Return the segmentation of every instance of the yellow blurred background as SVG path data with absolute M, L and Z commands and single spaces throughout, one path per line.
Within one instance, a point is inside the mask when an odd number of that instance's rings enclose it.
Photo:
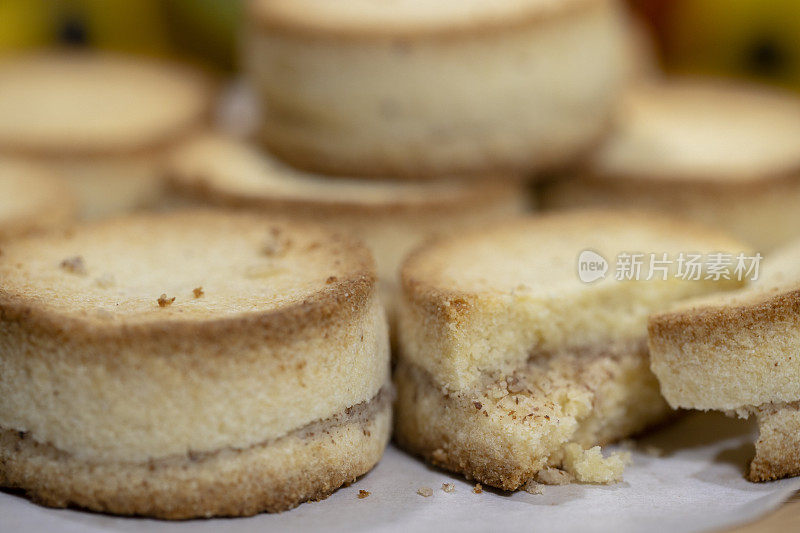
M 16 51 L 21 49 L 66 44 L 163 57 L 179 57 L 201 61 L 210 66 L 229 71 L 235 66 L 236 31 L 241 10 L 241 0 L 1 0 L 0 5 L 0 54 Z
M 0 5 L 0 54 L 20 49 L 60 44 L 84 45 L 117 51 L 196 60 L 218 69 L 231 70 L 235 67 L 237 29 L 243 0 L 1 0 Z M 730 76 L 763 81 L 800 89 L 800 3 L 796 0 L 627 0 L 653 34 L 662 65 L 667 72 Z

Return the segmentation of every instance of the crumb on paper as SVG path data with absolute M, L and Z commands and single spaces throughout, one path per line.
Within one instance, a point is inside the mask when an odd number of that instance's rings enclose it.
M 83 276 L 87 274 L 87 271 L 84 260 L 81 256 L 76 256 L 68 258 L 61 261 L 60 268 L 70 273 Z
M 442 486 L 442 490 L 447 493 L 451 493 L 455 492 L 455 485 L 452 483 L 443 483 Z
M 473 492 L 476 494 L 481 494 L 483 491 L 482 485 L 480 483 L 476 483 L 474 487 L 473 488 Z
M 474 401 L 473 403 L 474 407 L 478 410 L 482 409 L 483 406 L 482 403 L 478 401 Z
M 529 479 L 524 485 L 522 489 L 529 493 L 536 495 L 540 495 L 544 494 L 544 490 L 545 484 L 540 483 L 533 479 Z
M 565 470 L 570 473 L 580 482 L 606 484 L 621 481 L 624 468 L 630 463 L 631 452 L 612 453 L 607 457 L 603 457 L 600 446 L 595 446 L 585 450 L 578 443 L 570 443 L 565 446 L 563 465 Z
M 109 273 L 104 273 L 103 275 L 95 279 L 95 284 L 101 288 L 109 288 L 115 285 L 115 280 L 113 275 Z
M 429 497 L 433 495 L 433 490 L 429 487 L 422 487 L 417 490 L 417 494 L 424 497 Z
M 164 292 L 157 300 L 159 307 L 165 307 L 169 306 L 174 302 L 176 298 L 175 297 L 169 298 L 167 296 Z
M 200 297 L 204 296 L 204 292 L 202 286 L 193 289 L 193 292 L 194 298 L 200 298 Z
M 571 474 L 558 468 L 551 467 L 547 467 L 536 473 L 535 481 L 545 485 L 565 485 L 571 483 L 574 479 Z
M 367 498 L 371 493 L 368 491 L 361 489 L 358 494 L 358 498 L 361 499 Z

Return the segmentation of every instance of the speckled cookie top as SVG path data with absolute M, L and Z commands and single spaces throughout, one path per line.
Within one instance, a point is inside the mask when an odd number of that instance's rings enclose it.
M 157 324 L 162 327 L 175 323 L 252 319 L 289 321 L 311 309 L 327 315 L 362 304 L 374 291 L 374 263 L 368 250 L 359 242 L 312 225 L 278 223 L 263 217 L 204 211 L 158 215 L 142 215 L 90 224 L 55 234 L 18 240 L 3 246 L 0 261 L 0 314 L 20 316 L 44 316 L 57 323 L 61 319 L 84 324 L 105 325 Z
M 511 200 L 526 194 L 523 185 L 505 180 L 439 180 L 433 183 L 406 181 L 395 181 L 349 178 L 336 178 L 300 171 L 288 166 L 253 145 L 217 134 L 208 134 L 194 138 L 176 149 L 170 158 L 168 166 L 172 188 L 180 194 L 227 206 L 265 208 L 275 207 L 335 210 L 344 214 L 367 213 L 378 216 L 397 211 L 437 212 L 442 209 L 467 209 L 472 205 L 505 199 Z
M 616 132 L 594 158 L 588 169 L 595 179 L 633 179 L 676 182 L 682 185 L 703 182 L 743 183 L 784 176 L 788 172 L 800 173 L 800 99 L 794 95 L 768 89 L 693 80 L 678 80 L 656 85 L 647 84 L 631 89 L 624 99 L 619 112 Z
M 450 0 L 433 2 L 422 0 L 348 0 L 332 2 L 325 0 L 251 0 L 249 6 L 251 16 L 261 24 L 277 30 L 284 30 L 302 34 L 333 35 L 342 37 L 365 36 L 403 36 L 459 33 L 526 23 L 569 11 L 574 8 L 607 2 L 604 0 L 501 0 L 497 1 L 473 0 Z
M 429 291 L 454 291 L 466 294 L 508 294 L 520 290 L 532 296 L 552 297 L 590 290 L 616 281 L 613 269 L 598 284 L 581 283 L 577 273 L 578 257 L 585 249 L 598 254 L 612 265 L 619 253 L 666 253 L 674 258 L 681 252 L 747 251 L 746 246 L 720 232 L 654 215 L 631 212 L 591 211 L 575 211 L 560 214 L 527 218 L 434 242 L 422 247 L 407 260 L 403 268 L 403 285 L 412 292 Z
M 194 127 L 208 112 L 213 97 L 209 81 L 197 73 L 180 66 L 107 54 L 54 52 L 26 55 L 0 60 L 0 151 L 17 151 L 41 155 L 130 151 L 145 149 L 162 142 L 171 142 L 176 134 Z

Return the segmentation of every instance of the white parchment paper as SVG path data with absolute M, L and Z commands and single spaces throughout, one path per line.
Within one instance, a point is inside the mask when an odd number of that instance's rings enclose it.
M 610 486 L 576 485 L 546 487 L 542 496 L 520 492 L 512 494 L 488 490 L 474 495 L 472 483 L 429 466 L 391 446 L 377 468 L 349 487 L 342 488 L 325 501 L 305 504 L 285 513 L 240 519 L 197 520 L 174 523 L 152 520 L 114 517 L 69 510 L 44 509 L 15 494 L 0 493 L 0 532 L 152 532 L 175 533 L 223 530 L 234 533 L 277 531 L 387 532 L 426 531 L 445 532 L 496 531 L 665 532 L 706 531 L 751 521 L 776 508 L 800 487 L 800 478 L 757 485 L 746 481 L 742 474 L 753 451 L 754 427 L 746 421 L 730 419 L 714 414 L 694 413 L 639 441 L 638 450 L 646 446 L 656 446 L 665 454 L 660 457 L 634 450 L 634 464 L 626 470 L 624 482 Z M 419 487 L 433 488 L 433 495 L 427 498 L 416 494 Z M 456 485 L 455 493 L 445 493 L 441 487 L 444 482 Z M 371 492 L 369 498 L 357 499 L 360 488 Z

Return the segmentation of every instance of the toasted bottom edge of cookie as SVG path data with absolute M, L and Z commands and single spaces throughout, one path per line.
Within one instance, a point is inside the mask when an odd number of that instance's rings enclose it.
M 759 437 L 755 444 L 756 454 L 750 465 L 748 480 L 756 482 L 762 482 L 800 475 L 800 401 L 787 404 L 763 406 L 756 409 L 759 429 Z
M 342 485 L 353 481 L 370 470 L 379 460 L 389 439 L 391 427 L 391 395 L 387 386 L 371 400 L 350 408 L 342 413 L 299 429 L 283 437 L 243 449 L 227 449 L 193 455 L 153 460 L 147 463 L 92 463 L 77 459 L 51 445 L 38 443 L 27 434 L 0 428 L 0 486 L 20 490 L 36 503 L 52 507 L 74 507 L 114 514 L 147 516 L 165 519 L 184 519 L 221 516 L 248 516 L 263 512 L 278 512 L 290 509 L 303 502 L 324 499 Z
M 591 404 L 589 411 L 576 416 L 566 415 L 559 419 L 553 416 L 537 417 L 532 426 L 519 427 L 526 413 L 491 409 L 491 415 L 486 410 L 485 399 L 478 394 L 448 392 L 437 386 L 427 372 L 405 361 L 400 361 L 395 371 L 395 386 L 397 390 L 394 438 L 401 447 L 424 458 L 435 465 L 488 485 L 505 490 L 516 490 L 547 467 L 560 466 L 565 444 L 574 441 L 584 447 L 603 445 L 634 435 L 671 417 L 673 412 L 660 395 L 657 380 L 650 372 L 647 351 L 633 350 L 627 353 L 610 356 L 600 355 L 594 358 L 596 366 L 589 369 L 597 375 L 584 402 Z M 617 368 L 617 375 L 607 374 L 607 368 Z
M 612 121 L 605 117 L 600 123 L 587 132 L 585 138 L 570 148 L 562 148 L 551 153 L 536 154 L 537 140 L 532 139 L 527 149 L 520 149 L 513 155 L 485 152 L 478 160 L 461 161 L 452 157 L 444 158 L 434 152 L 422 153 L 414 148 L 415 157 L 399 157 L 389 158 L 380 149 L 369 155 L 336 157 L 331 152 L 318 146 L 313 142 L 304 142 L 295 140 L 279 126 L 273 125 L 268 129 L 259 132 L 258 138 L 269 151 L 293 166 L 308 172 L 323 174 L 333 177 L 348 178 L 356 176 L 366 179 L 387 180 L 431 181 L 446 176 L 456 176 L 465 181 L 486 179 L 487 174 L 496 179 L 512 182 L 520 182 L 538 178 L 543 179 L 550 175 L 573 167 L 576 160 L 581 161 L 590 156 L 612 131 Z M 488 143 L 484 140 L 474 142 L 475 146 L 484 146 Z M 466 149 L 472 155 L 482 152 Z

